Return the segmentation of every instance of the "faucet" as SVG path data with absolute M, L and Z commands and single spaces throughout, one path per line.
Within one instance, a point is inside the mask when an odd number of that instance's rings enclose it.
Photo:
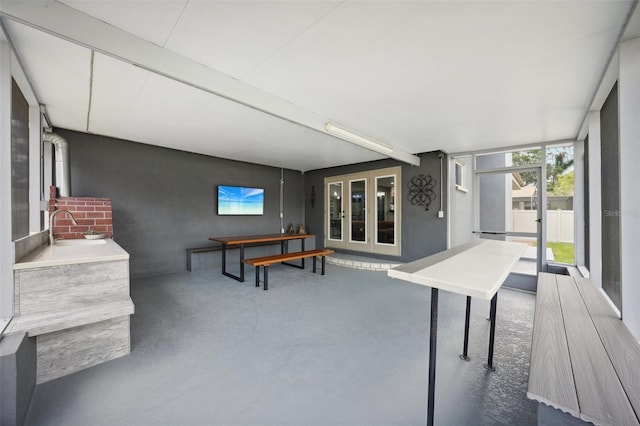
M 49 241 L 50 245 L 54 245 L 55 244 L 55 240 L 53 235 L 53 231 L 55 218 L 59 213 L 66 212 L 70 217 L 74 225 L 78 226 L 78 222 L 70 211 L 62 209 L 63 210 L 57 210 L 53 212 L 50 216 L 49 227 Z

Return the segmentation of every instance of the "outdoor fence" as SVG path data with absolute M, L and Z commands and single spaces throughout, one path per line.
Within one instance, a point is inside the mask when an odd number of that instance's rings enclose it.
M 546 223 L 547 227 L 547 242 L 553 242 L 574 243 L 574 212 L 571 210 L 548 210 Z M 536 227 L 537 211 L 533 210 L 512 210 L 513 214 L 513 232 L 536 232 Z

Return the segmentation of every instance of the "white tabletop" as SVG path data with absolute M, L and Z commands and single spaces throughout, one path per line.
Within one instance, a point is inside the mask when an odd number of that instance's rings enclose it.
M 480 239 L 453 248 L 431 256 L 398 266 L 388 270 L 388 276 L 427 286 L 487 300 L 493 297 L 527 248 L 528 244 L 522 243 Z

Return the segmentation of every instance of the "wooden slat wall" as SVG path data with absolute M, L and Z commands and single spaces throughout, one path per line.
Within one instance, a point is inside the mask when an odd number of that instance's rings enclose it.
M 528 397 L 579 417 L 579 406 L 572 371 L 566 335 L 564 331 L 563 319 L 556 282 L 556 275 L 544 273 L 539 274 L 534 322 L 528 393 Z
M 580 407 L 580 419 L 598 424 L 621 425 L 637 425 L 638 421 L 606 352 L 600 341 L 600 337 L 592 321 L 575 282 L 572 277 L 560 275 L 556 276 L 558 292 L 560 297 L 572 366 Z

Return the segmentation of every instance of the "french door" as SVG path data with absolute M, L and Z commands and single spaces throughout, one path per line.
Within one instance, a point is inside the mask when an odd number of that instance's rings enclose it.
M 324 186 L 325 190 L 325 231 L 324 246 L 329 247 L 361 252 L 395 255 L 401 255 L 400 234 L 400 184 L 400 167 L 392 168 L 325 178 Z

